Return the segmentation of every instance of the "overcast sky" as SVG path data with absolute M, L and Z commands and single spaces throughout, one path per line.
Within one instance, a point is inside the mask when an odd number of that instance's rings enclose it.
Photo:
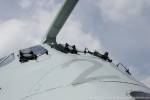
M 78 4 L 74 10 L 72 14 L 58 36 L 56 41 L 63 43 L 68 42 L 71 44 L 76 44 L 79 48 L 84 49 L 82 48 L 87 47 L 93 50 L 97 49 L 103 53 L 104 51 L 108 51 L 116 64 L 120 62 L 129 67 L 134 76 L 139 80 L 143 82 L 148 85 L 150 85 L 150 24 L 150 0 L 80 0 Z M 8 54 L 13 51 L 33 45 L 39 43 L 43 40 L 45 35 L 53 20 L 61 6 L 64 0 L 0 0 L 0 57 Z

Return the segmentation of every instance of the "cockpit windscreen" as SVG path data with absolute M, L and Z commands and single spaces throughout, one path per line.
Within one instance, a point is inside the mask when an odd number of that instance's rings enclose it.
M 15 57 L 13 52 L 12 54 L 11 54 L 0 59 L 0 67 L 4 66 L 10 63 L 14 60 L 15 60 Z

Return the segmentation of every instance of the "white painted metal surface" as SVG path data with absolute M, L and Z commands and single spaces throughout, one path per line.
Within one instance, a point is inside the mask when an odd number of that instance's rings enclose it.
M 86 54 L 77 55 L 73 54 L 66 54 L 51 48 L 47 45 L 42 45 L 49 51 L 49 55 L 44 55 L 35 60 L 24 63 L 19 62 L 17 54 L 15 54 L 16 58 L 13 62 L 0 68 L 0 100 L 107 100 L 113 100 L 111 99 L 120 100 L 131 100 L 130 92 L 135 91 L 142 91 L 148 93 L 150 93 L 149 89 L 144 85 L 136 80 L 126 73 L 119 70 L 119 68 L 113 64 L 102 60 L 96 57 Z

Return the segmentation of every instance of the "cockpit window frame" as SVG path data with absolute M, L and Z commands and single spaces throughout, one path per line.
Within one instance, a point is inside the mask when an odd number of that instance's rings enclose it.
M 19 53 L 19 61 L 22 63 L 28 62 L 30 60 L 37 60 L 38 57 L 42 55 L 47 54 L 48 56 L 48 50 L 42 46 L 40 45 L 35 45 L 35 46 L 20 50 Z
M 35 46 L 27 48 L 21 50 L 19 51 L 23 52 L 27 50 L 29 50 L 29 52 L 32 51 L 35 55 L 39 56 L 44 54 L 48 52 L 49 51 L 42 46 L 40 45 L 35 45 Z M 38 52 L 41 51 L 42 50 L 42 52 Z M 45 50 L 45 51 L 44 52 L 44 50 Z

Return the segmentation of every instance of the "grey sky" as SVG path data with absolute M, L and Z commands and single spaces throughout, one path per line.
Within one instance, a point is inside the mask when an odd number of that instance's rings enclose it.
M 103 52 L 108 50 L 113 59 L 114 58 L 115 62 L 122 62 L 129 67 L 137 79 L 142 80 L 146 80 L 147 83 L 150 82 L 150 69 L 150 52 L 149 54 L 150 46 L 150 19 L 149 21 L 150 15 L 150 4 L 149 0 L 80 0 L 80 1 L 66 24 L 60 33 L 58 37 L 58 42 L 68 42 L 77 44 L 81 48 L 87 46 L 93 50 L 98 49 Z M 1 43 L 0 52 L 2 52 L 1 56 L 17 49 L 23 48 L 34 44 L 41 40 L 44 36 L 49 26 L 64 0 L 0 0 L 0 8 L 1 6 L 0 13 L 1 13 L 0 20 L 0 34 L 1 40 L 0 38 Z

